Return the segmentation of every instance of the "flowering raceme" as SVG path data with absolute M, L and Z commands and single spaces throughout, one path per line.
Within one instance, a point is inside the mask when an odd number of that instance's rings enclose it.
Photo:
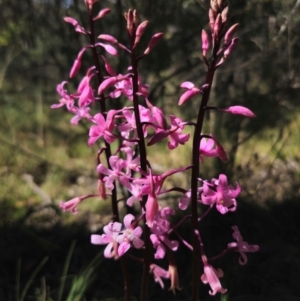
M 98 176 L 97 193 L 74 198 L 59 205 L 63 210 L 77 213 L 78 207 L 82 201 L 91 197 L 110 199 L 112 212 L 110 222 L 103 227 L 103 234 L 91 234 L 91 243 L 97 245 L 105 245 L 103 256 L 120 260 L 124 271 L 125 300 L 130 301 L 130 279 L 126 266 L 128 257 L 141 263 L 143 268 L 143 275 L 141 281 L 141 301 L 147 301 L 148 272 L 153 273 L 154 281 L 164 288 L 163 278 L 171 282 L 170 290 L 174 293 L 180 289 L 179 272 L 173 253 L 178 251 L 182 245 L 192 251 L 192 284 L 191 301 L 197 301 L 201 281 L 210 285 L 210 295 L 226 292 L 220 281 L 223 271 L 212 266 L 211 259 L 206 256 L 204 245 L 209 243 L 203 241 L 200 234 L 200 223 L 214 207 L 223 215 L 237 209 L 237 198 L 242 191 L 238 183 L 235 187 L 228 184 L 227 176 L 223 173 L 210 181 L 200 178 L 200 163 L 204 164 L 210 158 L 227 161 L 227 153 L 215 135 L 202 133 L 205 114 L 209 110 L 213 113 L 220 114 L 225 113 L 253 118 L 255 114 L 248 108 L 238 105 L 222 108 L 208 106 L 210 92 L 215 72 L 233 53 L 238 40 L 234 35 L 238 24 L 228 27 L 228 6 L 226 0 L 211 0 L 208 15 L 210 33 L 203 30 L 201 35 L 202 47 L 200 51 L 207 71 L 205 82 L 196 85 L 189 81 L 185 81 L 179 86 L 186 90 L 179 98 L 178 105 L 184 107 L 190 103 L 199 104 L 199 112 L 191 119 L 196 121 L 184 121 L 184 117 L 170 114 L 168 119 L 162 108 L 157 106 L 157 100 L 149 92 L 149 85 L 144 82 L 139 72 L 140 61 L 150 55 L 164 35 L 160 32 L 156 33 L 146 42 L 144 35 L 148 27 L 148 21 L 139 22 L 136 10 L 129 9 L 125 16 L 124 28 L 128 36 L 128 42 L 123 45 L 112 35 L 104 33 L 96 34 L 97 29 L 96 22 L 101 21 L 111 11 L 106 7 L 94 16 L 95 0 L 85 0 L 89 27 L 85 28 L 73 17 L 64 17 L 65 21 L 74 27 L 76 32 L 88 38 L 88 42 L 79 52 L 70 70 L 69 79 L 79 76 L 85 64 L 81 62 L 89 57 L 86 53 L 90 52 L 93 60 L 78 85 L 75 93 L 70 93 L 66 88 L 68 81 L 63 81 L 55 88 L 60 97 L 59 103 L 54 104 L 50 107 L 54 109 L 65 107 L 72 115 L 71 124 L 76 125 L 83 122 L 89 124 L 88 145 L 95 150 L 97 162 L 96 171 Z M 169 151 L 186 146 L 192 137 L 191 164 L 177 168 L 170 168 L 164 172 L 157 173 L 148 155 L 153 145 L 165 142 Z M 237 226 L 233 226 L 233 238 L 237 241 L 228 243 L 226 250 L 216 257 L 220 257 L 229 252 L 236 252 L 240 254 L 239 263 L 244 264 L 248 261 L 245 252 L 256 252 L 259 246 L 249 244 L 243 240 Z M 190 185 L 186 187 L 173 186 L 170 176 L 190 170 Z M 130 60 L 130 66 L 121 74 L 111 61 L 111 56 L 118 58 L 120 52 Z M 184 237 L 178 229 L 181 225 L 190 222 L 190 234 Z M 163 198 L 176 200 L 181 213 L 171 208 L 170 202 L 166 202 Z M 165 260 L 167 264 L 158 265 L 156 260 Z M 187 127 L 191 127 L 191 134 L 185 132 Z M 168 271 L 161 267 L 169 265 Z M 204 270 L 202 276 L 199 273 L 200 268 Z M 121 216 L 120 207 L 125 210 Z M 125 211 L 132 206 L 130 213 Z M 121 202 L 127 206 L 120 206 Z

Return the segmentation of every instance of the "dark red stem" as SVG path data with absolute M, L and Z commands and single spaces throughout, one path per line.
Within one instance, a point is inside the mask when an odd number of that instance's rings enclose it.
M 92 9 L 88 9 L 89 19 L 90 35 L 89 33 L 90 43 L 92 46 L 92 52 L 93 58 L 97 72 L 98 85 L 102 84 L 103 78 L 101 71 L 101 68 L 97 51 L 95 47 L 94 48 L 95 42 L 95 33 L 93 17 L 92 13 Z M 131 287 L 129 275 L 127 265 L 126 259 L 122 256 L 120 259 L 122 267 L 124 278 L 125 301 L 130 301 L 131 295 Z M 112 190 L 111 201 L 112 210 L 114 217 L 114 221 L 120 221 L 119 214 L 117 198 L 117 192 L 116 185 L 114 185 L 114 189 Z M 105 140 L 105 154 L 108 168 L 111 168 L 109 160 L 112 154 L 110 145 Z M 100 107 L 100 111 L 106 119 L 106 109 L 105 98 L 104 94 L 101 94 L 99 101 Z

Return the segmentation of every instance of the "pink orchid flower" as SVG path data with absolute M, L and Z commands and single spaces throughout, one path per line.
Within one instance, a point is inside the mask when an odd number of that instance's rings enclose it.
M 97 166 L 97 172 L 105 175 L 107 176 L 103 178 L 103 180 L 107 189 L 112 190 L 114 189 L 114 183 L 117 178 L 120 182 L 120 183 L 124 185 L 126 180 L 130 175 L 130 170 L 127 170 L 126 173 L 122 170 L 127 167 L 126 166 L 126 161 L 125 161 L 117 156 L 111 156 L 109 159 L 109 164 L 110 162 L 111 169 L 108 168 L 101 163 Z
M 150 175 L 142 172 L 144 177 L 145 178 L 137 178 L 133 180 L 133 183 L 136 184 L 143 185 L 141 193 L 143 194 L 141 195 L 149 194 L 151 190 L 151 183 L 153 183 L 155 193 L 158 195 L 161 191 L 163 184 L 167 177 L 168 177 L 176 173 L 185 171 L 191 167 L 192 166 L 182 167 L 184 168 L 173 169 L 168 171 L 160 175 Z
M 74 97 L 71 95 L 69 95 L 68 91 L 64 89 L 64 85 L 68 83 L 67 81 L 63 81 L 63 82 L 57 85 L 56 90 L 57 92 L 61 97 L 58 104 L 55 104 L 51 105 L 51 108 L 54 109 L 61 107 L 65 105 L 69 111 L 73 106 L 74 104 Z
M 229 211 L 236 211 L 236 202 L 235 198 L 240 194 L 241 190 L 240 186 L 237 183 L 237 188 L 235 189 L 230 185 L 228 183 L 226 175 L 220 173 L 219 180 L 213 179 L 211 184 L 204 182 L 203 191 L 201 197 L 202 202 L 206 205 L 210 205 L 215 203 L 218 211 L 223 214 L 227 213 Z
M 224 289 L 221 284 L 219 278 L 223 277 L 224 273 L 223 273 L 222 269 L 214 269 L 208 262 L 206 256 L 202 255 L 202 259 L 204 266 L 204 273 L 201 277 L 202 282 L 205 284 L 209 284 L 211 288 L 209 292 L 210 295 L 214 295 L 219 292 L 223 294 L 227 292 L 227 289 Z
M 166 247 L 167 248 L 171 250 L 174 251 L 178 250 L 179 242 L 175 240 L 170 240 L 168 237 L 168 231 L 170 230 L 170 226 L 171 226 L 170 222 L 167 220 L 170 215 L 174 215 L 175 211 L 169 207 L 165 207 L 156 213 L 152 224 L 151 231 L 153 234 L 150 235 L 150 239 L 153 245 L 156 250 L 155 257 L 157 259 L 162 259 L 165 255 L 166 251 Z
M 142 248 L 144 244 L 143 240 L 140 239 L 142 232 L 143 232 L 141 227 L 140 226 L 134 227 L 132 222 L 134 221 L 135 217 L 131 214 L 127 214 L 124 218 L 123 222 L 126 228 L 117 238 L 118 243 L 120 244 L 118 248 L 118 255 L 121 256 L 131 248 L 131 242 L 133 246 L 138 249 Z
M 74 214 L 77 214 L 78 212 L 77 207 L 81 202 L 84 199 L 81 197 L 76 197 L 66 202 L 61 202 L 59 206 L 64 212 L 66 211 L 70 211 Z
M 172 115 L 170 115 L 171 125 L 170 134 L 169 136 L 170 140 L 168 143 L 168 147 L 170 150 L 175 149 L 178 145 L 179 144 L 184 145 L 189 139 L 190 135 L 188 134 L 183 134 L 181 133 L 184 128 L 184 125 L 181 119 Z
M 64 17 L 64 21 L 68 23 L 69 23 L 75 27 L 75 31 L 83 34 L 86 34 L 87 32 L 83 27 L 79 25 L 78 21 L 71 17 Z
M 151 137 L 146 145 L 150 146 L 158 142 L 167 137 L 169 137 L 168 148 L 171 150 L 176 148 L 179 144 L 184 145 L 189 139 L 190 135 L 188 134 L 183 134 L 181 133 L 184 128 L 184 123 L 180 118 L 173 116 L 175 115 L 170 115 L 171 125 L 172 126 L 168 129 L 163 129 L 159 128 L 156 130 L 156 134 Z
M 90 146 L 94 144 L 99 138 L 103 136 L 103 137 L 107 143 L 111 143 L 115 141 L 115 137 L 112 133 L 115 124 L 114 121 L 114 116 L 117 112 L 114 110 L 110 110 L 107 115 L 107 119 L 105 120 L 104 116 L 100 113 L 96 114 L 93 119 L 93 121 L 98 124 L 97 125 L 93 125 L 90 129 L 89 133 L 90 139 L 89 137 L 88 143 Z
M 83 106 L 78 108 L 74 106 L 72 109 L 72 113 L 76 114 L 75 115 L 71 120 L 71 124 L 76 125 L 77 125 L 80 120 L 84 118 L 90 120 L 90 121 L 92 120 L 92 116 L 89 114 L 90 108 L 86 106 Z
M 259 250 L 259 246 L 257 245 L 249 245 L 247 242 L 243 241 L 243 237 L 241 235 L 239 230 L 237 226 L 233 226 L 232 228 L 234 231 L 232 236 L 238 242 L 233 242 L 228 244 L 228 248 L 230 249 L 234 249 L 236 251 L 240 253 L 239 262 L 239 264 L 244 265 L 247 263 L 247 257 L 245 253 L 246 252 L 255 252 Z
M 125 107 L 122 111 L 124 117 L 126 121 L 120 125 L 118 127 L 119 132 L 120 131 L 123 136 L 128 137 L 129 137 L 129 133 L 133 130 L 136 134 L 136 123 L 135 116 L 134 112 L 130 109 Z M 151 118 L 151 114 L 150 110 L 140 105 L 139 106 L 140 120 L 142 123 L 146 122 L 150 122 Z M 145 125 L 143 127 L 144 137 L 148 136 L 147 135 L 147 129 Z
M 159 236 L 155 234 L 151 234 L 150 237 L 151 243 L 152 241 L 153 246 L 156 250 L 156 252 L 154 255 L 155 259 L 160 259 L 164 258 L 166 251 L 166 247 L 171 250 L 174 251 L 178 250 L 179 242 L 175 240 L 172 241 L 165 236 L 163 236 L 159 237 Z
M 104 251 L 104 256 L 107 258 L 111 258 L 113 257 L 118 258 L 118 243 L 117 239 L 122 227 L 122 224 L 118 222 L 112 222 L 105 226 L 104 226 L 103 230 L 105 234 L 99 235 L 95 234 L 91 235 L 91 243 L 96 245 L 101 244 L 107 244 L 107 245 Z
M 128 181 L 124 181 L 123 184 L 128 190 L 132 195 L 132 196 L 127 199 L 126 204 L 131 207 L 132 207 L 135 201 L 141 201 L 142 197 L 141 190 L 142 187 L 140 186 L 142 185 L 134 184 Z
M 187 89 L 187 91 L 183 93 L 179 100 L 178 104 L 179 106 L 183 104 L 196 95 L 201 93 L 201 89 L 198 88 L 191 82 L 186 81 L 188 82 L 184 82 L 179 86 L 182 88 Z
M 203 162 L 204 161 L 202 156 L 211 157 L 220 157 L 221 160 L 226 161 L 227 161 L 227 156 L 225 151 L 218 141 L 212 136 L 211 137 L 211 138 L 202 137 L 200 144 L 199 152 L 199 156 L 200 162 Z
M 153 273 L 154 279 L 155 282 L 159 283 L 162 289 L 164 288 L 164 284 L 162 280 L 162 278 L 168 279 L 170 278 L 170 274 L 169 271 L 166 270 L 155 264 L 151 264 L 150 267 L 150 273 Z

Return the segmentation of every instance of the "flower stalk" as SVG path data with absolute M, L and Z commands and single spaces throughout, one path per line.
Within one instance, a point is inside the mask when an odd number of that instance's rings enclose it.
M 211 261 L 234 251 L 240 254 L 239 263 L 244 264 L 248 261 L 245 252 L 256 252 L 259 246 L 249 244 L 243 240 L 237 226 L 233 226 L 233 238 L 237 240 L 228 244 L 226 249 L 219 254 L 208 258 L 205 253 L 204 246 L 207 242 L 202 241 L 198 224 L 215 209 L 223 215 L 236 210 L 237 206 L 236 199 L 242 190 L 239 185 L 229 186 L 226 175 L 222 174 L 210 180 L 199 179 L 200 166 L 209 158 L 227 160 L 227 155 L 221 143 L 212 134 L 202 133 L 205 113 L 211 111 L 253 118 L 255 113 L 239 104 L 224 108 L 208 106 L 211 89 L 216 69 L 226 62 L 227 57 L 233 52 L 238 40 L 234 35 L 238 24 L 232 25 L 226 33 L 228 7 L 225 0 L 211 0 L 211 7 L 208 14 L 211 37 L 204 29 L 201 36 L 202 44 L 201 52 L 207 71 L 205 81 L 200 87 L 186 80 L 179 86 L 186 90 L 179 98 L 179 106 L 184 105 L 192 99 L 202 95 L 196 121 L 185 121 L 174 115 L 166 116 L 161 108 L 154 105 L 149 99 L 148 85 L 143 83 L 139 73 L 138 63 L 154 51 L 157 44 L 163 37 L 163 32 L 155 33 L 148 41 L 146 49 L 140 49 L 140 42 L 148 26 L 148 21 L 139 22 L 137 12 L 131 9 L 125 14 L 125 26 L 129 40 L 128 47 L 119 43 L 117 39 L 110 34 L 102 33 L 97 37 L 101 42 L 95 40 L 95 22 L 105 17 L 111 10 L 103 8 L 94 18 L 93 11 L 95 0 L 85 0 L 88 12 L 89 24 L 88 30 L 81 26 L 78 21 L 70 17 L 63 18 L 80 34 L 87 35 L 89 39 L 89 45 L 84 46 L 73 63 L 70 73 L 70 78 L 78 77 L 85 51 L 92 51 L 93 63 L 80 82 L 76 93 L 69 93 L 66 87 L 68 82 L 64 81 L 56 87 L 60 98 L 59 103 L 50 106 L 54 109 L 64 106 L 73 116 L 70 123 L 75 126 L 82 120 L 91 124 L 89 132 L 88 146 L 93 147 L 97 140 L 103 139 L 105 146 L 98 149 L 96 157 L 98 178 L 97 185 L 98 194 L 90 193 L 80 197 L 74 197 L 59 206 L 64 210 L 76 214 L 81 202 L 91 197 L 111 197 L 112 219 L 103 229 L 103 234 L 91 234 L 91 243 L 97 245 L 105 245 L 104 257 L 121 261 L 124 279 L 124 295 L 126 301 L 131 301 L 131 291 L 126 256 L 133 258 L 143 265 L 140 294 L 140 301 L 147 301 L 149 274 L 153 274 L 154 280 L 164 289 L 164 281 L 169 280 L 171 284 L 170 290 L 175 294 L 181 288 L 178 269 L 173 254 L 181 244 L 193 253 L 191 278 L 192 284 L 191 301 L 198 301 L 200 280 L 211 287 L 210 294 L 225 293 L 219 278 L 223 276 L 223 271 L 212 266 Z M 148 147 L 166 141 L 169 151 L 186 144 L 191 135 L 183 133 L 187 125 L 194 129 L 192 147 L 191 164 L 177 168 L 171 168 L 161 174 L 156 174 L 147 158 Z M 183 173 L 192 168 L 190 187 L 174 187 L 166 189 L 164 185 L 165 180 L 178 172 Z M 118 56 L 118 51 L 115 46 L 129 56 L 130 65 L 125 74 L 117 74 L 107 55 Z M 171 193 L 179 194 L 177 211 L 168 205 L 164 207 L 160 200 L 160 196 Z M 117 202 L 122 202 L 131 208 L 136 202 L 140 207 L 140 213 L 135 216 L 130 213 L 120 216 Z M 105 102 L 109 99 L 111 104 L 117 98 L 125 99 L 123 109 L 108 109 Z M 173 225 L 171 219 L 180 209 L 183 213 L 187 208 L 191 208 L 191 214 L 186 214 Z M 179 232 L 179 227 L 186 223 L 190 224 L 191 237 L 187 238 Z M 200 217 L 198 214 L 198 203 L 209 207 Z M 168 261 L 169 270 L 157 264 L 158 259 Z M 117 200 L 117 185 L 122 188 L 119 192 L 120 196 Z M 104 153 L 106 164 L 101 163 L 101 158 Z M 93 105 L 97 99 L 99 105 L 98 110 Z M 112 155 L 112 145 L 117 144 L 116 149 Z M 97 80 L 97 86 L 91 81 L 94 76 Z M 136 249 L 136 254 L 131 254 L 131 249 Z M 132 103 L 128 106 L 124 105 L 128 102 Z M 200 278 L 200 268 L 203 272 Z M 97 47 L 101 48 L 100 54 Z M 94 96 L 97 90 L 98 96 Z

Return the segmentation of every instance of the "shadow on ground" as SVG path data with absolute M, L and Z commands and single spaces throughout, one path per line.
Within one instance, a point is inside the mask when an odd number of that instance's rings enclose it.
M 260 301 L 300 301 L 300 288 L 299 284 L 300 270 L 300 200 L 287 200 L 281 203 L 271 205 L 267 208 L 263 208 L 253 205 L 248 201 L 240 202 L 238 211 L 222 217 L 218 212 L 214 212 L 201 223 L 201 231 L 208 257 L 213 256 L 226 247 L 227 243 L 233 241 L 230 226 L 238 225 L 245 241 L 251 244 L 259 244 L 261 250 L 256 253 L 248 253 L 248 264 L 241 267 L 238 263 L 238 253 L 233 253 L 212 263 L 217 268 L 222 268 L 226 274 L 221 283 L 228 289 L 228 294 L 221 299 L 220 295 L 213 297 L 208 294 L 208 285 L 202 285 L 200 290 L 201 300 Z M 11 301 L 30 300 L 58 300 L 61 292 L 61 301 L 69 300 L 71 287 L 91 261 L 101 252 L 102 248 L 90 244 L 90 234 L 84 223 L 78 224 L 62 225 L 60 213 L 56 213 L 57 222 L 49 227 L 40 227 L 29 225 L 23 220 L 2 226 L 0 230 L 1 255 L 0 260 L 0 301 Z M 123 287 L 122 274 L 119 262 L 114 260 L 105 260 L 99 259 L 98 264 L 93 263 L 91 273 L 83 275 L 83 280 L 90 284 L 84 288 L 84 297 L 75 300 L 99 301 L 104 300 L 122 300 Z M 191 255 L 187 249 L 181 246 L 175 255 L 182 289 L 175 296 L 168 290 L 169 284 L 166 280 L 166 288 L 162 291 L 150 274 L 149 295 L 149 301 L 162 300 L 166 301 L 177 300 L 188 301 L 191 287 L 190 275 Z M 132 290 L 134 297 L 139 295 L 141 274 L 140 265 L 128 257 L 128 267 L 131 274 Z M 76 243 L 70 260 L 70 264 L 66 265 L 67 256 L 73 241 Z M 185 229 L 181 229 L 181 235 L 190 237 L 184 233 Z M 26 284 L 30 284 L 23 297 Z M 66 277 L 62 277 L 67 266 Z M 42 261 L 47 259 L 44 265 L 40 266 Z M 61 279 L 65 279 L 63 289 Z M 159 263 L 166 267 L 166 263 Z

